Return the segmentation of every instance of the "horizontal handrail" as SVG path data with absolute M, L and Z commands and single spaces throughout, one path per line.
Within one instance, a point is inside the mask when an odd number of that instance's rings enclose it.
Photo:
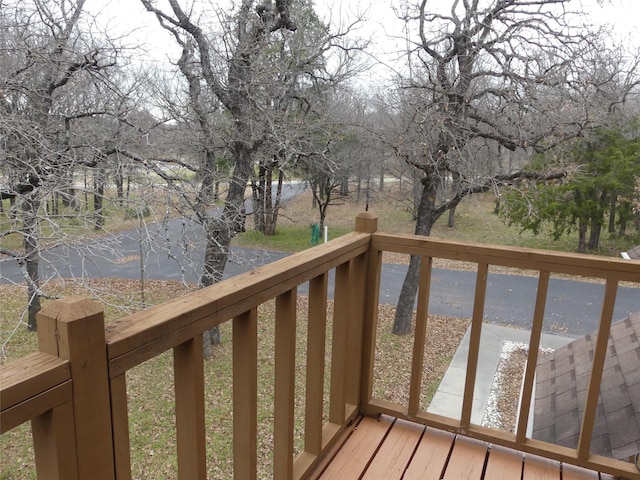
M 143 311 L 118 319 L 107 326 L 106 335 L 110 365 L 110 376 L 114 377 L 139 364 L 197 335 L 255 307 L 367 251 L 371 235 L 363 233 L 350 233 L 331 242 L 289 256 L 267 265 L 233 277 L 216 284 Z
M 60 405 L 72 399 L 70 362 L 42 352 L 35 352 L 3 366 L 0 370 L 0 433 L 4 433 L 19 425 Z
M 519 247 L 510 247 L 440 239 L 415 235 L 399 235 L 375 232 L 372 236 L 372 249 L 376 250 L 425 256 L 476 263 L 485 263 L 492 265 L 516 268 L 606 279 L 610 278 L 631 282 L 640 283 L 640 269 L 637 262 L 611 257 L 569 253 Z

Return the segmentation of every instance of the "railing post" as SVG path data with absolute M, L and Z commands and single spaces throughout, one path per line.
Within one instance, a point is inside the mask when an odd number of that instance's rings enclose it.
M 367 407 L 372 395 L 373 376 L 379 297 L 380 274 L 382 257 L 382 252 L 378 250 L 373 251 L 371 247 L 366 255 L 366 273 L 363 277 L 364 283 L 362 296 L 364 304 L 361 311 L 363 316 L 362 329 L 362 352 L 360 398 L 360 403 L 359 407 L 360 413 L 367 413 Z M 362 212 L 356 217 L 355 226 L 357 232 L 373 234 L 378 230 L 378 217 L 370 212 Z
M 362 212 L 356 216 L 355 227 L 355 232 L 366 233 L 373 233 L 377 231 L 378 223 L 378 217 L 370 212 Z
M 73 419 L 73 429 L 69 441 L 75 443 L 78 478 L 82 480 L 115 478 L 109 384 L 104 325 L 104 316 L 102 307 L 93 301 L 75 296 L 70 296 L 51 303 L 45 306 L 38 315 L 38 337 L 40 350 L 70 361 L 73 389 L 73 403 L 71 415 Z

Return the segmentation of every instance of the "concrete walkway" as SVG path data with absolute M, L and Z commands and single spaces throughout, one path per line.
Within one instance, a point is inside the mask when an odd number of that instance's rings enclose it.
M 493 382 L 505 342 L 513 342 L 529 344 L 530 331 L 490 324 L 483 324 L 480 345 L 480 349 L 472 409 L 471 422 L 478 425 L 482 424 Z M 440 384 L 427 410 L 429 412 L 459 419 L 461 415 L 466 374 L 466 366 L 469 349 L 470 326 L 466 332 L 447 371 Z M 556 349 L 574 340 L 574 338 L 547 334 L 543 334 L 541 340 L 541 347 Z

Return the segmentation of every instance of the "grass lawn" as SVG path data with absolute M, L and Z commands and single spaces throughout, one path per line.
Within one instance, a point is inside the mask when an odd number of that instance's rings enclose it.
M 491 193 L 466 197 L 455 210 L 455 228 L 448 227 L 448 213 L 439 218 L 431 232 L 432 237 L 444 239 L 572 252 L 577 252 L 578 242 L 577 231 L 555 240 L 546 232 L 536 236 L 515 226 L 509 226 L 493 213 L 495 197 Z M 302 250 L 310 245 L 312 224 L 320 221 L 317 212 L 311 209 L 311 192 L 307 192 L 286 203 L 279 219 L 276 235 L 268 237 L 252 231 L 245 232 L 234 239 L 235 244 L 292 252 Z M 383 191 L 374 191 L 369 201 L 369 211 L 379 217 L 378 230 L 391 233 L 414 233 L 415 225 L 406 206 L 407 191 L 399 191 L 398 185 L 392 183 Z M 329 207 L 326 220 L 330 240 L 354 229 L 355 215 L 366 209 L 366 199 L 350 198 L 339 200 Z M 640 243 L 640 233 L 630 227 L 628 235 L 621 237 L 603 231 L 599 248 L 587 253 L 620 257 L 620 253 Z M 246 225 L 251 226 L 249 217 Z

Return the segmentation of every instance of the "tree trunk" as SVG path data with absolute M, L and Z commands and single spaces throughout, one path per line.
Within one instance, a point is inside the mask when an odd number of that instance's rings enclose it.
M 251 181 L 252 197 L 252 212 L 254 223 L 254 230 L 260 232 L 264 232 L 263 216 L 262 211 L 262 196 L 261 191 L 260 180 L 252 177 Z
M 207 238 L 207 243 L 204 260 L 203 273 L 200 279 L 200 287 L 204 288 L 220 281 L 222 277 L 228 258 L 229 249 L 232 237 L 244 228 L 245 217 L 244 208 L 244 196 L 251 169 L 251 152 L 244 142 L 236 142 L 234 169 L 230 182 L 224 209 L 221 216 L 216 218 L 208 218 L 205 226 Z M 205 356 L 211 356 L 213 346 L 221 343 L 219 327 L 215 327 L 204 334 L 203 339 Z
M 392 333 L 399 335 L 405 335 L 411 333 L 411 321 L 416 297 L 418 289 L 420 265 L 420 257 L 412 254 L 409 264 L 406 276 L 401 289 L 395 316 Z M 437 188 L 437 183 L 432 176 L 428 176 L 423 181 L 423 187 L 417 214 L 417 218 L 415 230 L 415 235 L 420 235 L 429 236 L 433 225 L 437 219 L 435 212 L 435 207 Z
M 616 216 L 617 198 L 617 193 L 612 190 L 610 198 L 610 206 L 608 226 L 608 232 L 613 234 L 615 231 L 615 220 Z
M 314 211 L 317 207 L 318 195 L 318 182 L 314 181 L 311 181 L 310 183 L 312 194 L 312 203 L 311 207 Z
M 418 212 L 421 201 L 422 192 L 423 187 L 419 176 L 419 172 L 415 169 L 413 169 L 412 174 L 412 211 L 411 209 L 412 216 L 412 221 L 418 221 Z
M 94 175 L 94 189 L 93 196 L 94 218 L 94 229 L 99 230 L 103 227 L 104 223 L 103 200 L 106 180 L 103 168 L 98 168 Z
M 579 222 L 579 227 L 578 232 L 579 236 L 578 241 L 578 252 L 581 253 L 585 253 L 586 251 L 586 238 L 587 226 L 586 222 L 582 219 L 580 219 Z
M 458 194 L 460 187 L 460 175 L 454 172 L 452 175 L 451 198 Z M 455 219 L 456 207 L 454 207 L 449 210 L 448 221 L 448 228 L 455 228 Z
M 323 233 L 325 224 L 327 210 L 332 198 L 332 188 L 326 187 L 325 185 L 325 181 L 320 182 L 320 191 L 325 193 L 321 196 L 317 194 L 316 203 L 319 214 L 319 226 L 320 234 L 322 237 Z M 313 197 L 316 197 L 315 193 Z
M 619 230 L 618 231 L 618 236 L 621 237 L 625 236 L 627 227 L 628 220 L 631 216 L 632 213 L 630 203 L 625 203 L 622 209 L 623 210 L 620 215 L 618 225 Z
M 279 170 L 278 175 L 278 183 L 277 183 L 275 200 L 272 199 L 273 205 L 266 216 L 266 222 L 265 235 L 275 235 L 276 231 L 277 221 L 279 214 L 279 210 L 281 202 L 282 191 L 284 176 L 284 172 L 281 170 Z
M 618 236 L 620 237 L 624 237 L 626 234 L 627 223 L 627 219 L 625 218 L 621 218 L 619 224 Z
M 604 213 L 606 209 L 608 194 L 607 190 L 603 190 L 600 195 L 599 202 L 599 208 L 595 209 L 596 211 L 594 215 L 591 220 L 591 229 L 589 242 L 588 247 L 590 249 L 594 249 L 598 248 L 604 221 Z
M 222 278 L 228 255 L 228 248 L 224 249 L 222 245 L 229 236 L 227 230 L 226 225 L 218 219 L 208 219 L 207 223 L 205 227 L 207 240 L 207 245 L 205 250 L 204 267 L 204 271 L 200 279 L 200 288 L 205 288 L 219 282 Z M 220 328 L 217 326 L 204 332 L 203 339 L 204 356 L 209 357 L 213 355 L 213 346 L 221 343 Z M 227 246 L 231 243 L 229 238 Z
M 253 214 L 254 216 L 254 228 L 265 235 L 275 235 L 281 199 L 282 189 L 284 174 L 279 168 L 280 163 L 276 158 L 260 163 L 258 177 L 257 181 L 252 180 Z M 274 199 L 273 184 L 274 173 L 277 169 L 278 173 L 278 181 Z
M 348 196 L 349 194 L 349 179 L 347 175 L 345 175 L 341 178 L 340 183 L 340 195 L 344 197 Z
M 39 194 L 37 189 L 35 189 L 24 196 L 22 207 L 23 215 L 23 228 L 25 256 L 25 264 L 27 277 L 28 315 L 27 328 L 31 331 L 36 331 L 37 327 L 36 316 L 41 308 L 39 285 L 39 265 L 40 255 L 38 247 L 38 212 L 40 205 Z
M 266 229 L 265 222 L 265 212 L 267 204 L 268 174 L 269 168 L 265 160 L 260 160 L 258 167 L 258 174 L 257 179 L 252 180 L 252 195 L 253 203 L 254 229 L 264 234 Z
M 124 177 L 122 173 L 122 166 L 119 164 L 114 176 L 114 181 L 116 186 L 117 198 L 118 205 L 122 206 L 124 203 Z
M 601 222 L 597 219 L 592 219 L 591 223 L 591 227 L 589 240 L 588 245 L 588 249 L 594 249 L 598 248 L 601 234 L 602 226 Z

